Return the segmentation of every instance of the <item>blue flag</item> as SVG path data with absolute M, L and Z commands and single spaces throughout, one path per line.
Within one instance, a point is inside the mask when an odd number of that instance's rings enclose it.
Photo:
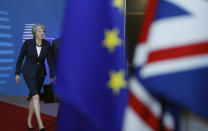
M 58 117 L 58 131 L 119 131 L 121 130 L 125 105 L 127 100 L 127 76 L 124 33 L 124 13 L 125 15 L 124 6 L 125 4 L 123 0 L 76 0 L 68 0 L 67 3 L 66 16 L 65 20 L 63 37 L 61 41 L 57 66 L 56 73 L 57 78 L 56 83 L 55 90 L 61 100 L 61 105 Z

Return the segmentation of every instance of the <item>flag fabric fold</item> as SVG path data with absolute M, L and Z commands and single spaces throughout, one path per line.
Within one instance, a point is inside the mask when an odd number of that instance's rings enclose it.
M 139 41 L 135 49 L 134 61 L 133 62 L 135 69 L 135 76 L 130 79 L 130 101 L 126 113 L 126 118 L 124 126 L 125 130 L 131 129 L 132 131 L 142 129 L 145 131 L 153 130 L 155 131 L 159 130 L 158 123 L 160 123 L 161 111 L 162 108 L 160 102 L 150 96 L 152 94 L 168 101 L 193 112 L 203 118 L 208 120 L 208 115 L 207 111 L 208 107 L 206 95 L 208 91 L 208 82 L 206 78 L 208 70 L 208 32 L 207 28 L 208 18 L 205 13 L 208 11 L 208 2 L 205 0 L 192 0 L 188 1 L 184 0 L 156 0 L 152 1 L 150 0 L 148 4 L 143 24 Z M 176 130 L 173 117 L 170 114 L 169 120 L 163 118 L 166 130 Z M 134 125 L 128 123 L 131 121 L 135 121 Z M 137 123 L 142 123 L 139 125 L 134 126 Z M 140 93 L 145 89 L 144 93 Z
M 208 82 L 206 78 L 208 67 L 207 61 L 208 57 L 207 53 L 208 51 L 208 32 L 207 28 L 208 18 L 205 13 L 208 11 L 208 2 L 204 0 L 192 0 L 188 1 L 184 0 L 158 0 L 152 1 L 150 0 L 147 9 L 138 44 L 135 49 L 134 62 L 133 62 L 136 72 L 134 77 L 130 79 L 130 100 L 128 108 L 126 117 L 129 119 L 135 119 L 135 121 L 140 122 L 142 126 L 131 126 L 132 130 L 138 130 L 144 128 L 144 130 L 158 130 L 158 120 L 161 116 L 161 107 L 160 102 L 157 103 L 156 99 L 150 99 L 152 94 L 193 112 L 203 118 L 208 120 L 208 115 L 207 111 L 208 107 L 206 96 L 206 92 L 208 92 Z M 135 93 L 138 92 L 145 87 L 146 93 Z M 176 130 L 174 126 L 167 126 L 175 124 L 169 124 L 165 127 L 172 127 L 168 129 Z M 141 113 L 149 114 L 148 117 Z M 129 124 L 123 126 L 129 128 Z M 153 121 L 149 121 L 148 118 L 150 119 Z M 143 98 L 145 95 L 147 98 Z M 157 110 L 153 109 L 157 107 Z M 128 123 L 128 119 L 127 121 L 124 123 Z
M 183 0 L 181 1 L 175 0 L 157 0 L 155 14 L 153 18 L 148 31 L 148 35 L 145 41 L 140 42 L 145 43 L 146 47 L 146 56 L 141 66 L 141 69 L 137 75 L 141 77 L 144 84 L 147 89 L 181 106 L 191 111 L 208 120 L 208 115 L 207 111 L 208 107 L 206 95 L 206 92 L 208 92 L 208 82 L 206 78 L 208 71 L 208 54 L 208 32 L 207 28 L 208 18 L 206 13 L 208 10 L 208 2 L 204 0 L 195 0 L 187 1 Z M 139 61 L 135 60 L 135 65 L 139 65 Z M 134 59 L 138 58 L 137 54 Z
M 124 8 L 125 2 L 122 0 L 109 0 L 105 1 L 91 0 L 68 0 L 66 7 L 66 14 L 64 26 L 63 38 L 61 40 L 60 48 L 56 70 L 56 77 L 55 90 L 61 101 L 61 104 L 58 117 L 58 131 L 89 131 L 119 131 L 121 130 L 125 105 L 127 100 L 127 75 L 125 50 L 124 27 L 124 15 L 125 13 Z

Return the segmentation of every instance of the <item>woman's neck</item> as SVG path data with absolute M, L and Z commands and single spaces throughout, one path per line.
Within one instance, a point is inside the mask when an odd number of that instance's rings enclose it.
M 37 39 L 36 37 L 36 44 L 39 46 L 43 45 L 42 44 L 42 39 Z

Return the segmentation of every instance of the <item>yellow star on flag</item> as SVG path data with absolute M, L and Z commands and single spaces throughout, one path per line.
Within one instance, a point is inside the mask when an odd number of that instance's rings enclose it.
M 121 40 L 118 35 L 119 35 L 119 32 L 117 28 L 112 29 L 114 30 L 110 30 L 106 29 L 104 35 L 105 33 L 105 38 L 102 43 L 103 43 L 103 46 L 109 49 L 107 50 L 112 53 L 115 49 L 116 46 L 121 46 L 122 42 L 122 38 Z
M 124 0 L 113 0 L 112 5 L 117 8 L 119 8 L 119 11 L 122 11 L 124 8 Z
M 114 94 L 118 94 L 120 92 L 121 88 L 126 88 L 127 84 L 127 83 L 125 79 L 125 71 L 123 70 L 118 71 L 120 72 L 111 71 L 110 74 L 110 79 L 107 84 L 109 88 L 113 88 L 112 89 L 114 93 Z

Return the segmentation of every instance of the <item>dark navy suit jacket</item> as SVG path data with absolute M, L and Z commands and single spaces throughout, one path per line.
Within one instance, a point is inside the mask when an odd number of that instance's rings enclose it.
M 49 42 L 45 40 L 43 40 L 41 51 L 39 57 L 38 56 L 36 48 L 36 44 L 35 39 L 30 39 L 25 41 L 21 49 L 19 56 L 17 60 L 16 65 L 15 75 L 20 75 L 21 72 L 24 76 L 24 77 L 33 78 L 33 79 L 37 77 L 37 73 L 38 73 L 38 77 L 44 77 L 47 75 L 46 71 L 45 62 L 46 57 L 49 66 L 50 74 L 50 78 L 53 78 L 54 64 L 53 60 L 52 59 L 51 46 Z M 22 61 L 23 61 L 26 56 L 26 58 L 24 63 L 22 66 Z

